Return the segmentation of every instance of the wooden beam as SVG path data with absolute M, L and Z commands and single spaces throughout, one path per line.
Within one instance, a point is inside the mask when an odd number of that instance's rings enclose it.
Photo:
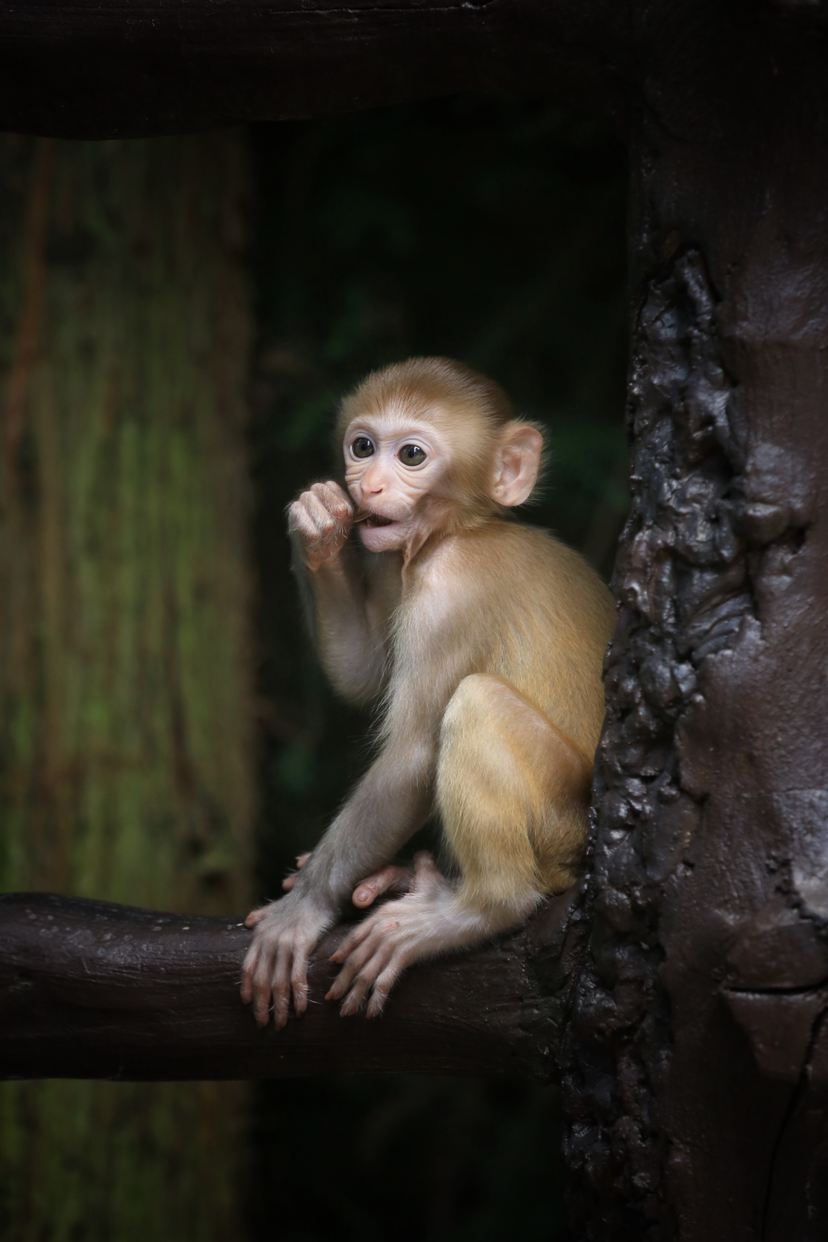
M 0 895 L 0 1077 L 73 1077 L 136 1080 L 249 1079 L 325 1072 L 395 1070 L 475 1076 L 520 1076 L 545 1081 L 556 1076 L 562 1016 L 580 946 L 582 923 L 572 913 L 572 898 L 556 897 L 528 927 L 476 951 L 428 963 L 407 973 L 392 996 L 382 1019 L 340 1018 L 337 1007 L 322 1000 L 335 971 L 326 960 L 346 929 L 338 928 L 321 945 L 310 970 L 310 1007 L 303 1019 L 291 1019 L 284 1031 L 258 1030 L 238 996 L 239 968 L 250 936 L 239 920 L 184 916 L 40 893 Z
M 153 0 L 16 3 L 0 0 L 0 129 L 61 137 L 105 138 L 191 131 L 236 123 L 345 111 L 462 91 L 513 92 L 565 99 L 593 109 L 616 111 L 621 108 L 628 65 L 626 8 L 605 0 L 387 0 L 381 2 L 312 0 Z

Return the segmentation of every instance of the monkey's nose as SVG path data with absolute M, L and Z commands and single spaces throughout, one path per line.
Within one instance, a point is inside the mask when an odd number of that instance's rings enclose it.
M 363 477 L 362 484 L 363 492 L 373 495 L 379 494 L 385 490 L 385 480 L 382 474 L 375 472 L 367 472 Z

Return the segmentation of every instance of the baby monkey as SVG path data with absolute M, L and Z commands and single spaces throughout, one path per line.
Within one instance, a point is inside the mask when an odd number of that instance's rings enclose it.
M 419 959 L 473 944 L 524 920 L 546 895 L 572 885 L 582 864 L 593 756 L 604 713 L 600 666 L 615 618 L 610 593 L 582 558 L 548 534 L 508 519 L 507 511 L 530 498 L 541 468 L 544 438 L 536 427 L 515 417 L 507 398 L 494 382 L 458 363 L 444 358 L 414 358 L 373 373 L 342 402 L 338 425 L 345 460 L 345 489 L 335 482 L 316 483 L 289 507 L 289 528 L 319 656 L 336 690 L 359 705 L 381 696 L 380 752 L 280 899 L 248 915 L 254 936 L 243 966 L 241 991 L 260 1025 L 285 1026 L 291 999 L 297 1015 L 307 1008 L 307 958 L 351 897 L 364 908 L 381 893 L 401 892 L 357 923 L 333 957 L 342 967 L 328 994 L 350 1015 L 367 1002 L 367 1016 L 378 1015 L 401 971 Z M 418 853 L 411 872 L 389 860 L 436 809 L 457 878 L 446 878 L 428 854 Z M 348 540 L 355 525 L 363 553 Z

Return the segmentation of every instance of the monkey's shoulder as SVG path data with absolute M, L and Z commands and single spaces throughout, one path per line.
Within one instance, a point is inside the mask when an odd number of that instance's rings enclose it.
M 594 569 L 574 550 L 544 529 L 514 521 L 493 519 L 479 528 L 446 536 L 433 549 L 419 568 L 412 601 L 442 615 L 444 610 L 460 613 L 490 617 L 493 610 L 501 616 L 530 609 L 540 610 L 549 621 L 586 615 L 595 619 L 599 629 L 609 635 L 615 619 L 611 594 Z
M 554 581 L 559 588 L 563 582 L 578 584 L 609 598 L 608 589 L 595 571 L 581 555 L 555 536 L 542 528 L 510 520 L 492 519 L 483 526 L 448 536 L 437 545 L 429 558 L 425 571 L 428 578 L 436 578 L 450 575 L 484 582 L 490 589 L 500 582 L 508 589 L 517 580 L 524 588 L 529 583 L 541 580 Z

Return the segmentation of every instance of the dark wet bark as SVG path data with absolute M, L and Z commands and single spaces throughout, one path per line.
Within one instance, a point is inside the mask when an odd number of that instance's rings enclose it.
M 532 0 L 392 0 L 375 4 L 368 0 L 281 0 L 265 3 L 260 0 L 150 0 L 124 5 L 87 0 L 21 5 L 0 0 L 0 129 L 78 137 L 136 136 L 203 129 L 250 120 L 272 120 L 351 110 L 462 91 L 511 92 L 570 100 L 597 110 L 618 107 L 627 75 L 627 14 L 612 0 L 559 0 L 554 5 Z
M 0 1076 L 117 1078 L 122 1079 L 243 1079 L 342 1071 L 397 1070 L 470 1076 L 527 1077 L 544 1082 L 556 1076 L 562 1017 L 568 1007 L 572 957 L 584 926 L 568 897 L 553 899 L 526 929 L 481 949 L 421 966 L 402 978 L 382 1019 L 340 1019 L 337 1006 L 323 1000 L 336 969 L 327 960 L 345 929 L 332 933 L 318 948 L 310 974 L 310 1006 L 302 1019 L 291 1018 L 284 1031 L 258 1030 L 238 996 L 240 965 L 251 935 L 238 920 L 180 916 L 45 894 L 0 895 L 0 1012 Z
M 825 1104 L 828 895 L 828 630 L 828 526 L 825 501 L 828 472 L 828 254 L 824 45 L 815 29 L 791 22 L 723 24 L 710 9 L 710 27 L 679 26 L 648 53 L 660 79 L 632 128 L 633 341 L 628 410 L 634 500 L 613 580 L 622 611 L 607 670 L 608 722 L 601 749 L 598 820 L 592 881 L 593 941 L 569 1032 L 571 1059 L 566 1077 L 569 1156 L 583 1236 L 598 1239 L 817 1239 L 828 1235 Z

